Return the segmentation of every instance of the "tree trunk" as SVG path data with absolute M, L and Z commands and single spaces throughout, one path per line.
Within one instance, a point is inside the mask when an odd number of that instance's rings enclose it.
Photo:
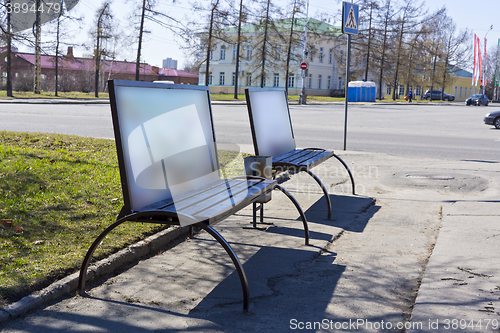
M 13 97 L 12 90 L 12 79 L 11 75 L 12 69 L 11 58 L 12 60 L 11 43 L 12 39 L 11 32 L 11 14 L 7 12 L 7 84 L 6 88 L 8 97 Z M 10 0 L 7 0 L 7 4 L 10 4 Z
M 206 66 L 205 85 L 209 87 L 209 72 L 210 58 L 210 54 L 212 46 L 211 44 L 213 27 L 214 16 L 215 10 L 218 4 L 218 0 L 214 3 L 214 4 L 211 11 L 211 17 L 210 21 L 209 34 L 207 50 Z
M 265 23 L 264 38 L 262 50 L 262 56 L 261 77 L 261 88 L 263 88 L 265 84 L 265 72 L 266 52 L 267 35 L 268 31 L 269 13 L 270 0 L 268 0 L 267 3 L 266 16 Z
M 242 14 L 242 8 L 243 0 L 240 0 L 239 18 L 238 27 L 237 46 L 236 55 L 235 82 L 234 95 L 234 99 L 238 99 L 238 86 L 239 66 L 239 56 L 240 52 L 241 34 Z
M 372 19 L 373 1 L 370 6 L 369 28 L 369 34 L 367 50 L 367 61 L 366 65 L 365 76 L 364 81 L 366 82 L 368 80 L 369 66 L 370 56 L 371 38 L 372 23 Z
M 35 31 L 35 57 L 34 80 L 34 94 L 41 94 L 41 24 L 40 11 L 36 10 Z M 36 9 L 40 8 L 40 0 L 36 0 L 35 5 Z
M 98 95 L 99 80 L 100 58 L 100 19 L 98 23 L 97 34 L 96 48 L 95 55 L 95 96 L 96 98 L 100 95 Z
M 285 86 L 287 97 L 288 95 L 288 89 L 289 69 L 290 61 L 292 44 L 293 40 L 293 34 L 294 22 L 296 10 L 296 0 L 294 2 L 292 14 L 291 25 L 290 31 L 288 48 L 287 53 L 286 72 L 285 81 Z

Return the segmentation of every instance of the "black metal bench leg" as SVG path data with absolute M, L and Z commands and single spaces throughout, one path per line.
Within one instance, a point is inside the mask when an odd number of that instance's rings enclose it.
M 327 202 L 328 210 L 328 215 L 327 219 L 331 219 L 331 215 L 332 211 L 331 201 L 327 190 L 323 183 L 321 181 L 313 172 L 308 169 L 304 169 L 304 171 L 310 175 L 318 183 L 322 189 Z
M 350 170 L 347 165 L 340 157 L 335 154 L 333 154 L 343 165 L 346 169 L 347 170 L 351 180 L 352 186 L 352 194 L 355 195 L 355 184 L 353 176 Z
M 223 237 L 214 229 L 206 223 L 199 223 L 198 225 L 204 230 L 214 237 L 223 247 L 231 258 L 236 268 L 239 275 L 242 287 L 243 293 L 243 309 L 246 313 L 249 308 L 249 291 L 248 282 L 242 265 L 235 253 L 231 247 Z
M 305 245 L 309 245 L 309 231 L 307 221 L 304 213 L 302 209 L 296 200 L 286 189 L 279 185 L 276 185 L 275 188 L 277 188 L 281 190 L 293 203 L 299 212 L 300 215 L 303 223 L 305 235 Z
M 106 236 L 110 232 L 121 224 L 127 220 L 117 220 L 117 221 L 104 230 L 96 239 L 88 250 L 83 262 L 82 263 L 79 276 L 78 287 L 78 293 L 83 296 L 85 290 L 86 274 L 89 263 L 95 250 Z

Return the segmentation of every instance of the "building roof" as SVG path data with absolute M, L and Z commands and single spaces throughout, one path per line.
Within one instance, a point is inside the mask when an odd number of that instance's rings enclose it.
M 108 60 L 103 60 L 102 63 L 106 72 L 129 74 L 135 74 L 136 70 L 136 62 L 131 62 Z M 89 69 L 93 68 L 94 64 L 94 59 L 86 58 L 78 58 L 60 57 L 60 66 L 66 69 L 76 70 Z M 55 67 L 55 56 L 41 55 L 41 68 L 54 69 Z M 158 75 L 159 68 L 145 63 L 141 63 L 141 69 L 140 71 L 141 75 Z M 35 54 L 27 53 L 14 53 L 19 57 L 34 65 L 35 63 Z
M 334 26 L 316 19 L 310 18 L 308 22 L 308 31 L 312 33 L 329 36 L 336 37 L 340 36 L 342 34 L 340 26 Z M 291 18 L 284 19 L 271 21 L 274 26 L 274 30 L 284 33 L 286 32 L 290 32 L 292 20 Z M 307 20 L 306 18 L 294 18 L 294 33 L 302 33 L 304 32 Z M 253 33 L 262 31 L 262 25 L 258 24 L 249 24 L 241 27 L 241 33 Z M 228 33 L 237 33 L 238 29 L 236 26 L 231 28 L 225 29 L 221 32 Z
M 194 74 L 172 68 L 160 68 L 158 74 L 161 76 L 168 76 L 183 77 L 187 77 L 198 78 L 199 76 L 198 74 Z

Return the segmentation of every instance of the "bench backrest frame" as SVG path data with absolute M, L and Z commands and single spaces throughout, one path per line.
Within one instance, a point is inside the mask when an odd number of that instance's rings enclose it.
M 296 148 L 295 141 L 286 90 L 282 88 L 251 88 L 245 90 L 248 111 L 250 122 L 255 153 L 256 155 L 277 157 Z M 272 134 L 267 132 L 273 132 Z
M 149 119 L 148 123 L 153 126 L 170 126 L 167 121 L 159 122 L 167 112 L 180 110 L 177 114 L 184 118 L 186 114 L 194 114 L 201 118 L 200 124 L 193 124 L 196 129 L 188 130 L 188 136 L 191 132 L 198 136 L 197 143 L 204 139 L 206 146 L 198 146 L 209 159 L 201 159 L 205 165 L 200 168 L 209 169 L 213 174 L 208 175 L 212 179 L 220 179 L 219 165 L 209 91 L 208 87 L 200 86 L 119 80 L 108 80 L 110 102 L 119 168 L 124 204 L 121 215 L 132 212 L 156 201 L 168 198 L 171 194 L 164 160 L 158 161 L 157 170 L 163 167 L 163 173 L 165 180 L 165 184 L 160 184 L 159 188 L 165 185 L 165 190 L 143 188 L 137 184 L 140 175 L 133 174 L 134 170 L 131 153 L 133 147 L 129 143 L 134 142 L 132 133 L 137 133 L 140 142 L 143 136 L 151 159 L 151 163 L 155 162 L 153 149 L 146 133 L 144 119 Z M 134 131 L 130 131 L 130 126 L 124 123 L 135 121 L 126 118 L 124 109 L 133 109 L 136 115 L 143 119 L 137 123 L 138 127 Z M 143 100 L 144 108 L 141 108 L 141 103 L 126 103 L 127 99 L 134 98 L 129 96 L 135 93 L 147 92 L 148 96 L 158 103 L 154 103 L 150 100 Z M 174 92 L 179 95 L 192 95 L 194 100 L 180 100 L 173 96 Z M 175 101 L 164 100 L 163 95 L 174 97 Z M 161 108 L 165 108 L 165 113 L 158 117 Z M 186 106 L 186 111 L 178 109 L 179 105 Z M 156 145 L 160 150 L 169 149 Z M 196 158 L 196 154 L 192 153 L 190 158 Z M 145 168 L 145 173 L 149 172 L 147 166 L 140 169 Z M 148 109 L 148 103 L 155 106 Z M 201 125 L 202 134 L 198 134 Z M 148 163 L 147 159 L 140 164 Z M 156 133 L 162 135 L 157 128 Z M 162 142 L 164 146 L 170 142 Z M 159 102 L 164 104 L 157 107 Z M 150 117 L 148 113 L 153 113 Z

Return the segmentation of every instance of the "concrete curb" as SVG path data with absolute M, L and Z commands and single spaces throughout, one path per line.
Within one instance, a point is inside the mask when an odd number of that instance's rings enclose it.
M 0 99 L 0 104 L 73 104 L 101 104 L 105 105 L 110 103 L 108 99 L 50 99 L 28 99 L 21 99 Z M 465 105 L 464 102 L 434 102 L 436 103 L 416 102 L 414 103 L 389 101 L 385 102 L 377 101 L 375 102 L 349 102 L 349 104 L 360 105 L 418 105 L 429 106 L 452 105 Z M 229 101 L 216 101 L 218 100 L 211 101 L 211 105 L 246 105 L 246 100 Z M 303 106 L 318 105 L 343 105 L 346 103 L 342 101 L 329 102 L 310 101 Z M 299 105 L 297 101 L 290 101 L 289 105 Z
M 0 99 L 0 104 L 109 104 L 109 99 L 100 99 L 96 100 L 86 99 Z
M 189 231 L 189 227 L 182 227 L 174 226 L 162 231 L 132 245 L 96 263 L 88 268 L 87 273 L 87 281 L 107 275 L 119 269 L 124 265 L 137 260 L 145 256 L 155 253 L 168 244 L 179 238 L 187 236 Z M 79 275 L 79 271 L 60 280 L 41 290 L 23 298 L 19 301 L 12 304 L 3 309 L 0 309 L 0 323 L 8 321 L 19 317 L 31 310 L 49 303 L 56 299 L 67 295 L 77 290 Z

